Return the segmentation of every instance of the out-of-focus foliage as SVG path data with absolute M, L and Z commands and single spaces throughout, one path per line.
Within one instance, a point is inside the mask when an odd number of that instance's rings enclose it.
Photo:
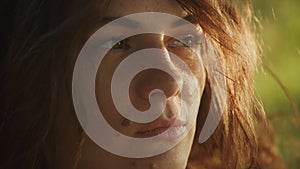
M 264 64 L 271 69 L 280 80 L 282 84 L 286 87 L 286 91 L 294 98 L 294 104 L 300 107 L 300 0 L 253 0 L 256 17 L 261 23 L 257 23 L 258 31 L 264 43 L 262 44 Z M 266 69 L 263 71 L 259 71 L 256 82 L 258 95 L 262 100 L 268 116 L 273 124 L 276 132 L 276 137 L 280 152 L 287 164 L 289 169 L 290 168 L 300 169 L 300 115 L 298 112 L 298 118 L 292 104 L 293 104 L 284 93 L 285 89 L 280 88 L 280 86 Z

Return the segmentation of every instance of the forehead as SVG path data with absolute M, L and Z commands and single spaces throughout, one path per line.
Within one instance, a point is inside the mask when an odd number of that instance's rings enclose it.
M 105 17 L 117 17 L 124 16 L 130 14 L 144 12 L 161 12 L 170 14 L 182 17 L 186 16 L 187 14 L 179 5 L 175 0 L 110 0 L 108 3 L 107 7 L 105 7 L 103 13 L 101 14 Z M 92 5 L 97 8 L 97 4 Z

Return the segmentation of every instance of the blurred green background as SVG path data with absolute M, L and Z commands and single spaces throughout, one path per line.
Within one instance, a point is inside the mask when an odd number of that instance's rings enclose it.
M 293 104 L 300 108 L 300 0 L 253 0 L 255 14 L 260 22 L 258 27 L 260 36 L 264 43 L 262 44 L 263 52 L 263 58 L 264 64 L 271 69 L 280 80 L 286 88 L 286 90 L 295 100 L 291 102 L 285 94 L 279 83 L 275 79 L 266 69 L 259 71 L 256 80 L 257 91 L 258 95 L 263 102 L 268 117 L 270 118 L 276 133 L 276 140 L 279 147 L 279 150 L 289 169 L 300 169 L 300 122 L 299 118 L 300 114 L 296 115 L 297 114 L 293 108 L 292 104 Z

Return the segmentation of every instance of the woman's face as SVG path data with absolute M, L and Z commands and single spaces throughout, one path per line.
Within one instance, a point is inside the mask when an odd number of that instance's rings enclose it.
M 148 48 L 157 48 L 163 51 L 157 62 L 161 63 L 179 77 L 183 75 L 182 79 L 189 89 L 193 85 L 188 83 L 194 78 L 187 74 L 180 68 L 176 66 L 168 53 L 168 51 L 173 53 L 181 58 L 186 64 L 192 72 L 198 83 L 197 89 L 201 97 L 204 87 L 206 77 L 204 68 L 197 55 L 193 52 L 189 48 L 173 38 L 160 34 L 143 34 L 132 36 L 113 46 L 108 46 L 112 43 L 108 40 L 104 45 L 112 48 L 107 54 L 100 65 L 97 74 L 95 82 L 97 101 L 103 115 L 109 124 L 117 131 L 130 137 L 141 138 L 151 137 L 161 133 L 170 127 L 170 126 L 181 114 L 181 106 L 180 102 L 181 98 L 179 85 L 171 76 L 161 70 L 153 69 L 146 70 L 139 73 L 134 77 L 129 86 L 129 95 L 132 105 L 137 109 L 141 111 L 147 110 L 150 106 L 148 98 L 152 90 L 157 89 L 161 89 L 166 96 L 166 106 L 161 115 L 155 121 L 148 123 L 136 123 L 125 118 L 117 111 L 112 99 L 111 92 L 111 83 L 114 72 L 122 60 L 134 52 Z M 152 168 L 165 169 L 185 169 L 194 137 L 196 125 L 191 123 L 192 127 L 182 141 L 170 150 L 158 155 L 147 158 L 131 158 L 119 156 L 111 153 L 98 146 L 85 132 L 84 134 L 86 138 L 81 144 L 80 141 L 82 131 L 74 113 L 69 110 L 65 110 L 64 113 L 59 113 L 57 122 L 55 129 L 55 150 L 48 147 L 45 152 L 47 160 L 52 168 L 70 168 L 74 166 L 74 161 L 79 158 L 78 165 L 78 169 L 97 169 L 101 168 L 114 169 L 131 169 L 135 168 L 140 169 Z M 141 12 L 162 12 L 184 18 L 188 15 L 174 0 L 163 0 L 165 1 L 153 0 L 149 1 L 143 0 L 133 0 L 129 1 L 119 0 L 112 0 L 101 17 L 108 18 L 113 18 Z M 164 141 L 173 141 L 171 140 L 179 134 L 175 132 L 168 134 Z M 196 40 L 188 36 L 182 38 L 192 43 Z M 129 29 L 124 25 L 120 25 L 118 29 Z M 186 124 L 184 120 L 178 127 L 184 127 Z M 97 12 L 97 2 L 92 5 Z M 200 97 L 192 101 L 199 103 Z M 76 154 L 80 146 L 80 153 L 79 157 Z M 195 49 L 199 48 L 195 43 Z

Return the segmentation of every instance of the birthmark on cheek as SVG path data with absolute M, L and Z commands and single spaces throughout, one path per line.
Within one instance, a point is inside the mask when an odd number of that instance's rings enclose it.
M 129 126 L 131 122 L 127 119 L 124 119 L 121 124 L 122 126 L 127 127 Z

